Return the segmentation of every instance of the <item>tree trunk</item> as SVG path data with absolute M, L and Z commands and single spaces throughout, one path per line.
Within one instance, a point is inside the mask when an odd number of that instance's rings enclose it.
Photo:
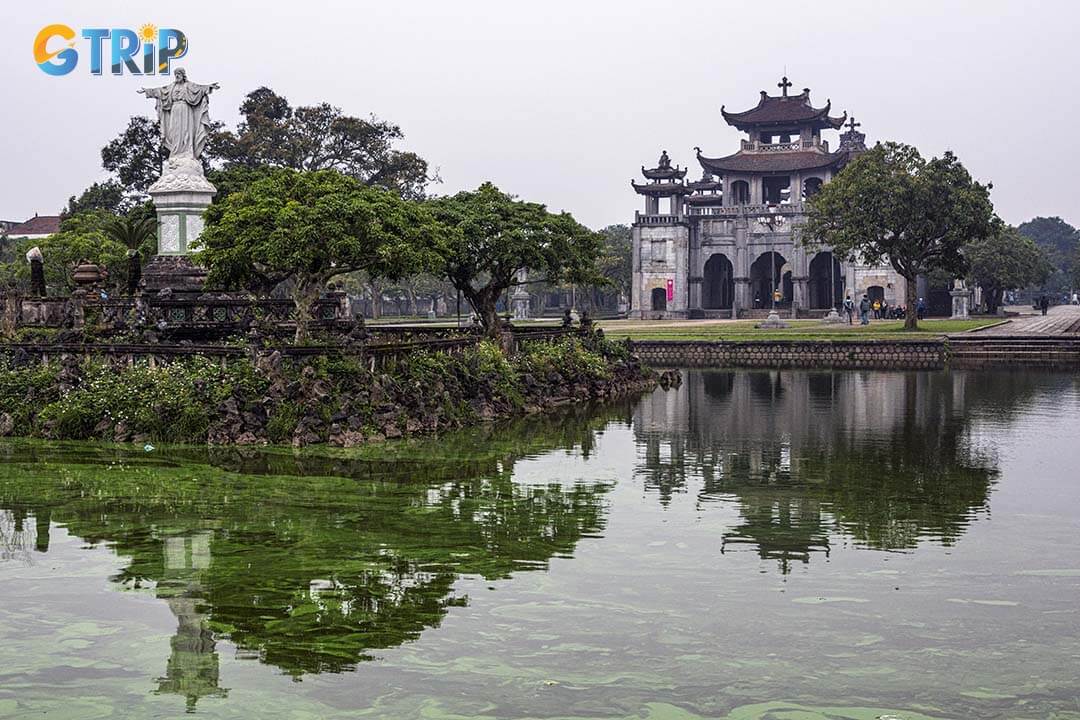
M 406 312 L 409 316 L 413 317 L 418 314 L 417 310 L 416 295 L 412 287 L 407 286 L 404 288 L 406 295 Z
M 138 251 L 134 251 L 128 258 L 127 294 L 132 296 L 136 294 L 141 277 L 141 258 Z
M 917 282 L 917 276 L 909 278 L 905 276 L 905 294 L 906 308 L 904 330 L 918 330 L 917 317 L 918 291 Z
M 325 283 L 325 278 L 298 280 L 294 286 L 293 295 L 295 306 L 295 315 L 296 329 L 294 339 L 295 345 L 300 345 L 306 342 L 310 336 L 309 327 L 312 317 L 312 311 L 314 304 L 319 298 Z
M 486 336 L 496 339 L 499 335 L 500 325 L 497 310 L 497 301 L 502 289 L 487 286 L 479 290 L 465 289 L 461 291 L 479 317 Z
M 380 286 L 374 282 L 370 282 L 369 287 L 371 295 L 371 319 L 379 319 L 382 315 L 382 292 Z

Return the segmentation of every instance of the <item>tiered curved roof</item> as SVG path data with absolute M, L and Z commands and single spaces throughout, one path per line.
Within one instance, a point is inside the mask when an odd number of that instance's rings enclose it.
M 703 169 L 708 172 L 720 175 L 727 173 L 752 173 L 791 172 L 831 167 L 847 161 L 849 152 L 843 151 L 829 153 L 812 150 L 806 151 L 757 153 L 738 152 L 734 154 L 718 158 L 708 158 L 698 152 L 697 158 Z
M 820 108 L 813 107 L 810 101 L 810 91 L 807 87 L 800 95 L 769 96 L 765 91 L 761 91 L 759 103 L 746 111 L 729 113 L 723 105 L 721 111 L 726 122 L 740 130 L 747 131 L 770 128 L 795 128 L 810 125 L 818 129 L 840 129 L 848 116 L 830 117 L 831 100 L 828 100 L 825 106 Z

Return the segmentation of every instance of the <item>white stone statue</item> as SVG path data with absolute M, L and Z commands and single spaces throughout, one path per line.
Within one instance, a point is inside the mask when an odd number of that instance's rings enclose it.
M 208 113 L 209 97 L 212 91 L 219 88 L 218 84 L 202 85 L 188 81 L 185 70 L 177 68 L 175 81 L 168 85 L 156 88 L 140 88 L 138 92 L 156 100 L 156 107 L 163 143 L 169 153 L 161 177 L 150 189 L 151 195 L 156 191 L 214 191 L 213 186 L 206 181 L 200 159 L 207 142 L 211 125 Z

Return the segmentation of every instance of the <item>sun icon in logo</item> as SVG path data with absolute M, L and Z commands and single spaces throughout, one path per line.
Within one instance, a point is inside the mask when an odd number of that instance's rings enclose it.
M 156 39 L 157 33 L 157 26 L 148 23 L 143 25 L 139 29 L 139 36 L 142 42 L 152 42 Z

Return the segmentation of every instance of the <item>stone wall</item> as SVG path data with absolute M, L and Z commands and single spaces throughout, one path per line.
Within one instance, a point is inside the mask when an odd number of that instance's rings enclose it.
M 640 341 L 633 343 L 634 351 L 643 363 L 656 367 L 808 367 L 853 368 L 927 369 L 943 368 L 946 364 L 947 352 L 945 343 L 939 340 L 877 341 L 817 341 L 774 340 L 770 341 Z

